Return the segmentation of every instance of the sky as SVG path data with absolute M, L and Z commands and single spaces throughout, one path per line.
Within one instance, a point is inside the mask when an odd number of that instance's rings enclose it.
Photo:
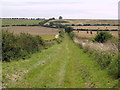
M 117 19 L 118 17 L 118 4 L 119 0 L 3 0 L 1 1 L 0 2 L 0 13 L 1 11 L 0 17 L 20 17 L 37 18 L 53 18 L 51 17 L 59 18 L 57 17 L 61 16 L 66 19 Z

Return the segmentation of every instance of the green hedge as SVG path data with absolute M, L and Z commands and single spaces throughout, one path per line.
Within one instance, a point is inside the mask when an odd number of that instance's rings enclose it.
M 5 61 L 18 60 L 21 58 L 25 59 L 26 57 L 30 55 L 30 54 L 40 50 L 43 48 L 44 48 L 45 44 L 41 37 L 39 36 L 33 36 L 29 34 L 22 33 L 19 35 L 14 35 L 14 34 L 7 31 L 2 31 L 2 61 Z
M 101 31 L 101 32 L 97 34 L 94 40 L 98 42 L 103 43 L 110 39 L 111 37 L 112 39 L 112 35 L 108 32 L 104 31 Z

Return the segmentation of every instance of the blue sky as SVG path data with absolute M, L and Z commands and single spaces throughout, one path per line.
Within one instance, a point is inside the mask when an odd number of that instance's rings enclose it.
M 2 12 L 1 16 L 4 17 L 33 17 L 38 18 L 36 17 L 47 18 L 53 17 L 57 18 L 61 15 L 62 16 L 65 18 L 78 19 L 117 19 L 118 17 L 118 1 L 120 0 L 4 0 L 0 1 L 2 2 L 1 6 Z

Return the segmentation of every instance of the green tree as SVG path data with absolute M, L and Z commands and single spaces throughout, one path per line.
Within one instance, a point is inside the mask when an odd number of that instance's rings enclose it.
M 69 33 L 73 31 L 73 28 L 71 27 L 65 27 L 65 32 Z
M 99 33 L 98 33 L 95 38 L 94 40 L 98 42 L 103 43 L 107 41 L 108 39 L 112 38 L 112 35 L 108 32 L 103 31 Z
M 59 19 L 63 19 L 62 15 L 61 17 L 60 15 Z

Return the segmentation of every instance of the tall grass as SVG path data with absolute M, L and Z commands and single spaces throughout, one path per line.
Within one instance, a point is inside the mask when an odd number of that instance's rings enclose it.
M 100 65 L 101 69 L 106 69 L 110 75 L 114 77 L 115 78 L 119 78 L 120 76 L 120 72 L 118 72 L 118 61 L 119 63 L 118 53 L 109 52 L 105 51 L 96 50 L 93 48 L 88 47 L 86 46 L 87 47 L 82 47 L 82 49 L 83 49 L 85 53 L 89 54 L 89 56 L 93 57 L 96 62 Z
M 120 61 L 119 56 L 118 58 L 119 54 L 118 52 L 114 52 L 106 49 L 107 50 L 99 49 L 97 48 L 96 50 L 97 45 L 96 48 L 94 44 L 93 46 L 89 45 L 90 43 L 85 44 L 79 43 L 80 48 L 82 48 L 84 52 L 85 53 L 86 53 L 96 61 L 101 68 L 102 69 L 106 70 L 107 71 L 109 75 L 113 76 L 115 78 L 120 78 L 120 72 L 118 70 L 120 69 L 118 67 L 120 66 L 118 65 Z M 75 37 L 77 38 L 78 37 L 74 35 L 72 31 L 71 36 L 72 38 Z

